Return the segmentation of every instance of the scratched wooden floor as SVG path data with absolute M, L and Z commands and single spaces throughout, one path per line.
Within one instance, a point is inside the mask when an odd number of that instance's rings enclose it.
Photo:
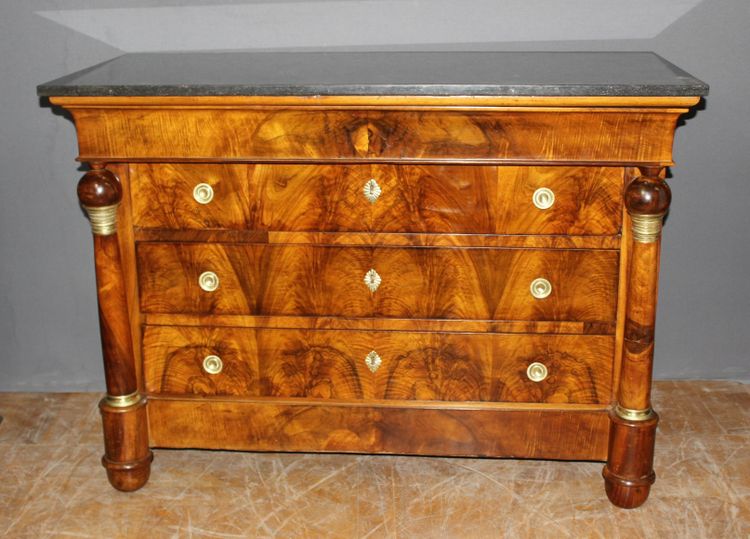
M 472 538 L 506 537 L 697 538 L 750 538 L 750 387 L 736 382 L 657 382 L 654 403 L 662 418 L 657 439 L 656 468 L 658 477 L 649 501 L 640 509 L 628 511 L 612 508 L 603 492 L 600 463 L 568 463 L 506 460 L 156 450 L 150 483 L 137 493 L 123 494 L 110 489 L 99 461 L 102 452 L 96 394 L 0 393 L 0 519 L 0 537 L 183 538 L 305 537 Z

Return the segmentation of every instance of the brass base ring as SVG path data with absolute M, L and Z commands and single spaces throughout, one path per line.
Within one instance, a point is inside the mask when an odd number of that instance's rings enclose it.
M 131 406 L 137 404 L 141 400 L 141 396 L 138 391 L 136 391 L 130 394 L 122 396 L 117 396 L 107 395 L 105 398 L 106 404 L 110 406 L 116 408 L 123 408 Z
M 626 408 L 617 403 L 614 408 L 614 413 L 622 419 L 630 421 L 645 421 L 650 419 L 655 416 L 653 409 L 650 408 L 641 410 Z

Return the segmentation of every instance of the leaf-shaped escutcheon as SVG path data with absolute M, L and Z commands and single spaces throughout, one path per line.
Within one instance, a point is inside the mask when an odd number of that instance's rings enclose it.
M 374 203 L 379 197 L 382 191 L 381 188 L 375 179 L 371 179 L 363 186 L 363 192 L 365 197 L 370 203 Z
M 365 357 L 365 362 L 369 370 L 374 373 L 376 372 L 382 363 L 381 357 L 373 350 L 367 354 L 366 359 Z
M 371 269 L 364 275 L 364 283 L 373 294 L 377 290 L 380 285 L 382 281 L 380 276 L 375 269 Z

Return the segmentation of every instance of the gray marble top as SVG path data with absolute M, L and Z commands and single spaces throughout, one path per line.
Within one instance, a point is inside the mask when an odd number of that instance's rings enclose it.
M 37 91 L 40 96 L 100 96 L 301 95 L 403 95 L 426 96 L 455 95 L 504 96 L 702 96 L 708 93 L 707 85 L 653 53 L 644 52 L 208 52 L 204 53 L 148 53 L 128 54 L 38 86 Z

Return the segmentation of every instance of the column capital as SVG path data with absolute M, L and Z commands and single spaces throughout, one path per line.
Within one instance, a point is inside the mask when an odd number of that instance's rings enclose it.
M 671 191 L 669 185 L 660 177 L 658 168 L 640 170 L 644 175 L 634 178 L 627 186 L 624 193 L 624 200 L 625 206 L 631 218 L 633 239 L 637 242 L 644 243 L 652 243 L 657 241 L 661 234 L 663 218 L 669 208 L 671 201 Z
M 90 221 L 92 232 L 96 235 L 111 235 L 116 233 L 116 227 L 117 209 L 122 199 L 122 188 L 119 180 L 115 174 L 101 167 L 96 167 L 84 175 L 78 184 L 77 190 L 78 198 Z

